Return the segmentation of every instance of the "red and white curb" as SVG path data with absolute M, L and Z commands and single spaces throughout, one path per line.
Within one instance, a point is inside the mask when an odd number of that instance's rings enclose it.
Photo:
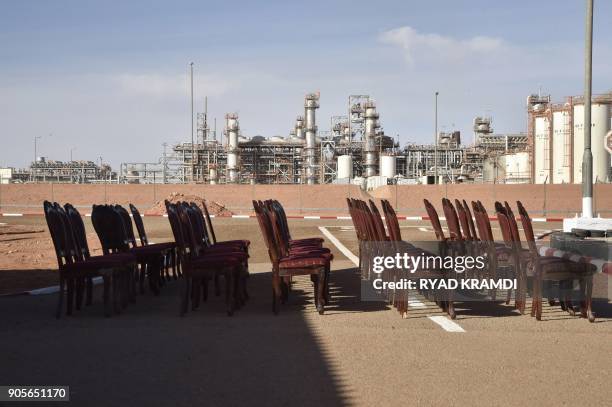
M 597 273 L 603 273 L 612 276 L 612 261 L 581 255 L 545 246 L 541 246 L 539 249 L 539 255 L 547 257 L 556 257 L 565 259 L 577 263 L 586 263 L 595 266 Z
M 351 220 L 351 216 L 338 216 L 316 215 L 288 215 L 287 217 L 291 219 L 318 220 Z M 429 216 L 397 216 L 398 220 L 415 221 L 428 221 L 430 220 Z M 253 214 L 238 214 L 240 215 L 222 216 L 210 215 L 212 219 L 216 217 L 222 218 L 245 219 L 255 218 L 257 216 Z M 5 217 L 41 216 L 45 214 L 39 213 L 30 214 L 26 213 L 0 213 L 0 216 Z M 564 218 L 555 218 L 540 217 L 536 218 L 531 218 L 532 222 L 562 222 Z M 141 214 L 142 217 L 167 217 L 167 214 Z M 496 217 L 490 215 L 489 220 L 496 221 Z M 91 213 L 87 213 L 83 216 L 90 217 Z M 446 220 L 445 217 L 440 217 L 439 220 Z

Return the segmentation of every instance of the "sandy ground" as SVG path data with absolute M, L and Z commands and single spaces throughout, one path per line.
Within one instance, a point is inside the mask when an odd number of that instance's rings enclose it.
M 298 278 L 289 303 L 276 318 L 272 315 L 269 265 L 255 219 L 214 219 L 219 239 L 243 237 L 253 240 L 249 304 L 230 318 L 225 315 L 222 297 L 213 297 L 198 310 L 179 318 L 178 282 L 169 283 L 158 298 L 146 293 L 120 315 L 104 319 L 99 291 L 92 306 L 58 321 L 53 316 L 57 295 L 1 297 L 0 304 L 0 347 L 3 351 L 0 375 L 2 384 L 70 384 L 73 405 L 340 405 L 609 405 L 612 395 L 608 377 L 612 372 L 612 306 L 607 303 L 596 303 L 597 322 L 593 324 L 546 305 L 541 323 L 500 303 L 458 304 L 458 323 L 466 332 L 447 332 L 427 317 L 442 315 L 430 302 L 422 309 L 411 309 L 406 320 L 382 303 L 363 303 L 359 297 L 359 280 L 352 263 L 336 250 L 332 283 L 333 300 L 324 316 L 318 316 L 312 304 L 312 288 L 307 278 Z M 55 267 L 47 231 L 41 233 L 43 218 L 27 217 L 0 221 L 14 226 L 0 227 L 23 233 L 1 235 L 0 285 L 4 287 L 6 268 L 20 266 L 23 274 Z M 356 254 L 356 240 L 349 221 L 291 220 L 291 230 L 295 237 L 321 235 L 318 226 L 325 226 L 345 246 Z M 152 241 L 163 241 L 170 237 L 166 218 L 144 218 Z M 424 240 L 432 238 L 427 223 L 405 223 L 402 231 L 407 240 Z M 26 251 L 33 243 L 43 254 L 38 263 L 30 261 Z M 41 271 L 50 283 L 56 284 L 57 275 L 52 271 Z M 541 230 L 559 226 L 542 224 Z

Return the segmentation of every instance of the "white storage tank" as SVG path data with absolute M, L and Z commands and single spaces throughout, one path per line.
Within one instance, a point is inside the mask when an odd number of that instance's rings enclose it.
M 380 166 L 380 175 L 388 178 L 392 178 L 396 176 L 396 156 L 388 155 L 381 155 Z
M 337 157 L 337 179 L 353 178 L 353 163 L 351 155 L 342 155 Z
M 534 122 L 534 170 L 534 184 L 552 183 L 549 176 L 550 168 L 550 143 L 549 137 L 550 125 L 548 117 L 544 116 L 536 116 Z
M 217 169 L 215 168 L 210 168 L 209 171 L 209 181 L 211 185 L 215 185 L 217 182 Z
M 593 158 L 593 182 L 606 182 L 608 173 L 610 166 L 610 155 L 604 147 L 604 139 L 606 134 L 610 128 L 610 105 L 605 103 L 592 103 L 591 108 L 591 147 Z M 574 107 L 574 163 L 574 183 L 582 183 L 582 159 L 584 151 L 584 104 L 576 104 Z
M 571 112 L 567 110 L 553 112 L 553 160 L 552 164 L 553 168 L 552 183 L 557 184 L 570 183 L 572 131 L 571 133 Z
M 519 152 L 514 154 L 509 154 L 505 156 L 505 183 L 527 183 L 530 179 L 530 171 L 529 152 Z

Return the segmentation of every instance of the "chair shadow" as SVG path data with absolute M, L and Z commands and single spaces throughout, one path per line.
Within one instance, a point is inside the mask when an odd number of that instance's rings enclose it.
M 180 318 L 179 309 L 181 280 L 167 282 L 158 297 L 148 291 L 141 295 L 120 314 L 109 318 L 104 318 L 100 286 L 94 290 L 94 303 L 68 317 L 53 318 L 58 295 L 16 296 L 0 298 L 0 318 L 2 322 L 3 354 L 8 355 L 0 365 L 0 376 L 14 383 L 61 383 L 71 386 L 71 402 L 77 405 L 161 405 L 190 406 L 196 403 L 207 405 L 312 405 L 315 399 L 318 405 L 350 405 L 351 385 L 341 377 L 338 364 L 325 348 L 322 333 L 313 328 L 310 318 L 321 318 L 312 303 L 313 291 L 308 277 L 297 279 L 288 303 L 281 306 L 279 315 L 272 314 L 271 273 L 254 273 L 248 280 L 250 300 L 230 318 L 226 315 L 224 294 L 215 297 L 213 288 L 209 286 L 209 298 L 197 309 Z M 343 287 L 345 276 L 341 271 L 332 286 L 335 295 L 330 308 L 358 309 L 357 305 L 350 305 L 359 294 Z

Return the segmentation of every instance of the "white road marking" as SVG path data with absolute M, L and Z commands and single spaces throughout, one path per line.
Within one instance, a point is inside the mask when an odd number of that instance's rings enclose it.
M 7 217 L 21 217 L 24 215 L 20 213 L 3 213 L 2 216 Z
M 320 216 L 303 216 L 303 219 L 320 219 Z
M 319 229 L 324 235 L 326 237 L 350 260 L 357 266 L 359 265 L 359 258 L 355 255 L 345 246 L 330 232 L 324 227 L 320 226 Z
M 345 246 L 330 232 L 328 231 L 326 227 L 320 226 L 318 228 L 337 248 L 341 252 L 358 267 L 359 262 L 359 258 L 356 256 Z M 445 316 L 428 316 L 428 318 L 448 332 L 465 332 L 465 330 L 459 325 Z M 426 308 L 426 305 L 417 299 L 409 299 L 409 307 L 418 308 Z
M 428 316 L 428 318 L 437 324 L 445 330 L 449 332 L 465 332 L 465 330 L 459 325 L 445 316 Z

